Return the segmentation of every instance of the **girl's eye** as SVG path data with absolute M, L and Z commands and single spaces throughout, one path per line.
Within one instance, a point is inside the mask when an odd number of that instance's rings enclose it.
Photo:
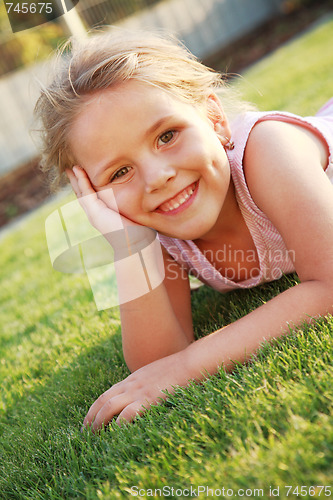
M 127 166 L 123 166 L 125 167 L 122 167 L 113 174 L 110 180 L 111 182 L 116 181 L 123 178 L 131 169 L 131 167 Z
M 169 143 L 173 138 L 175 133 L 173 130 L 171 130 L 164 133 L 159 137 L 159 141 L 165 144 Z

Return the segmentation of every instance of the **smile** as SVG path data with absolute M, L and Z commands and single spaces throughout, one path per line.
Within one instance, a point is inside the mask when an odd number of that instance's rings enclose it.
M 198 185 L 198 181 L 185 188 L 182 192 L 181 192 L 174 197 L 167 201 L 161 204 L 156 210 L 157 212 L 162 213 L 170 213 L 174 214 L 179 212 L 184 209 L 191 204 L 194 199 L 197 189 Z

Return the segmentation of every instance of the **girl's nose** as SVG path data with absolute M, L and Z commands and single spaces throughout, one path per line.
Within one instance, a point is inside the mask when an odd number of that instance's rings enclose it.
M 158 161 L 154 162 L 154 161 L 148 165 L 147 162 L 144 166 L 144 173 L 145 191 L 149 194 L 161 189 L 171 180 L 176 176 L 176 172 L 175 168 L 170 165 Z

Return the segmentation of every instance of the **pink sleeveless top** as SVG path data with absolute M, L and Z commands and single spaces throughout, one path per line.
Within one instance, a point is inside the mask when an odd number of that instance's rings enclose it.
M 243 170 L 243 160 L 245 148 L 249 135 L 254 125 L 260 121 L 270 119 L 289 122 L 308 128 L 323 138 L 327 145 L 329 152 L 329 161 L 325 172 L 333 184 L 333 98 L 313 117 L 302 118 L 288 112 L 250 112 L 237 118 L 232 124 L 232 139 L 235 144 L 234 149 L 227 152 L 230 164 L 232 179 L 234 183 L 237 200 L 246 224 L 254 241 L 259 261 L 259 275 L 256 269 L 256 275 L 244 281 L 236 282 L 223 276 L 207 259 L 193 241 L 176 239 L 159 234 L 160 241 L 172 257 L 191 274 L 204 283 L 221 292 L 225 292 L 240 288 L 248 288 L 256 286 L 262 283 L 278 279 L 284 274 L 292 273 L 295 269 L 289 253 L 280 234 L 263 212 L 255 204 L 248 189 Z M 251 258 L 251 254 L 246 257 Z

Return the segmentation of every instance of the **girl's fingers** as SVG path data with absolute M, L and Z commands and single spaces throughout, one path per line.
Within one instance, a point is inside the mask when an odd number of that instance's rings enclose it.
M 129 403 L 128 399 L 128 395 L 124 394 L 119 395 L 108 399 L 96 415 L 92 425 L 93 430 L 97 430 L 102 428 L 110 422 L 112 418 L 122 412 L 124 408 Z
M 79 198 L 81 194 L 79 190 L 78 183 L 78 182 L 75 175 L 71 169 L 66 169 L 66 174 L 71 184 L 73 190 L 77 197 Z
M 75 193 L 85 211 L 93 216 L 98 215 L 99 211 L 105 210 L 105 208 L 111 209 L 114 213 L 119 215 L 114 219 L 118 223 L 116 229 L 118 228 L 119 222 L 119 217 L 120 213 L 111 187 L 96 192 L 92 185 L 87 173 L 79 166 L 74 166 L 73 170 L 67 169 L 66 172 Z M 123 224 L 120 224 L 119 230 L 123 228 Z
M 98 194 L 93 187 L 89 178 L 86 172 L 81 168 L 77 166 L 73 166 L 73 173 L 75 177 L 77 188 L 80 194 L 79 199 L 80 197 L 80 203 L 83 208 L 94 217 L 94 215 L 98 216 L 99 211 L 104 210 L 108 207 L 108 205 L 100 194 L 104 192 L 101 190 Z M 110 188 L 106 190 L 112 193 L 112 189 Z M 118 214 L 118 210 L 115 210 Z
M 83 425 L 86 426 L 88 425 L 91 426 L 96 416 L 103 407 L 106 402 L 118 396 L 123 394 L 123 390 L 120 383 L 114 385 L 108 390 L 101 395 L 93 404 L 90 408 L 84 420 Z
M 107 188 L 102 190 L 98 192 L 98 196 L 106 205 L 107 206 L 114 211 L 114 212 L 119 213 L 118 207 L 114 196 L 113 190 L 111 187 L 107 187 Z
M 114 196 L 112 187 L 108 187 L 97 192 L 95 191 L 87 174 L 83 169 L 77 166 L 73 166 L 73 172 L 77 181 L 78 187 L 82 196 L 89 196 L 87 199 L 90 203 L 93 200 L 100 200 L 109 208 L 118 213 L 119 212 Z M 91 196 L 88 195 L 95 195 Z
M 78 186 L 80 190 L 81 195 L 84 196 L 94 194 L 96 194 L 96 192 L 92 186 L 90 180 L 88 176 L 84 170 L 77 166 L 73 166 L 73 172 L 77 180 Z
M 101 210 L 105 210 L 105 205 L 99 198 L 97 193 L 92 186 L 89 178 L 85 171 L 78 166 L 74 166 L 72 172 L 70 169 L 67 173 L 72 185 L 74 191 L 77 197 L 80 204 L 87 214 L 93 224 L 94 217 L 97 217 Z
M 118 209 L 113 190 L 110 186 L 96 192 L 86 172 L 80 166 L 74 166 L 72 170 L 67 169 L 66 173 L 70 181 L 79 203 L 85 212 L 91 225 L 97 229 L 102 234 L 106 237 L 112 246 L 123 246 L 123 237 L 113 233 L 123 230 L 125 225 L 135 225 L 134 223 L 122 217 Z M 121 238 L 118 245 L 117 239 Z
M 135 418 L 136 416 L 141 415 L 148 409 L 149 409 L 150 405 L 148 401 L 145 402 L 141 401 L 135 401 L 124 408 L 120 413 L 116 420 L 116 424 L 120 426 L 125 423 L 132 422 Z
M 92 186 L 89 178 L 84 170 L 77 166 L 74 166 L 72 170 L 70 169 L 66 169 L 66 174 L 70 182 L 77 197 L 79 198 L 87 195 L 96 194 L 96 192 Z

